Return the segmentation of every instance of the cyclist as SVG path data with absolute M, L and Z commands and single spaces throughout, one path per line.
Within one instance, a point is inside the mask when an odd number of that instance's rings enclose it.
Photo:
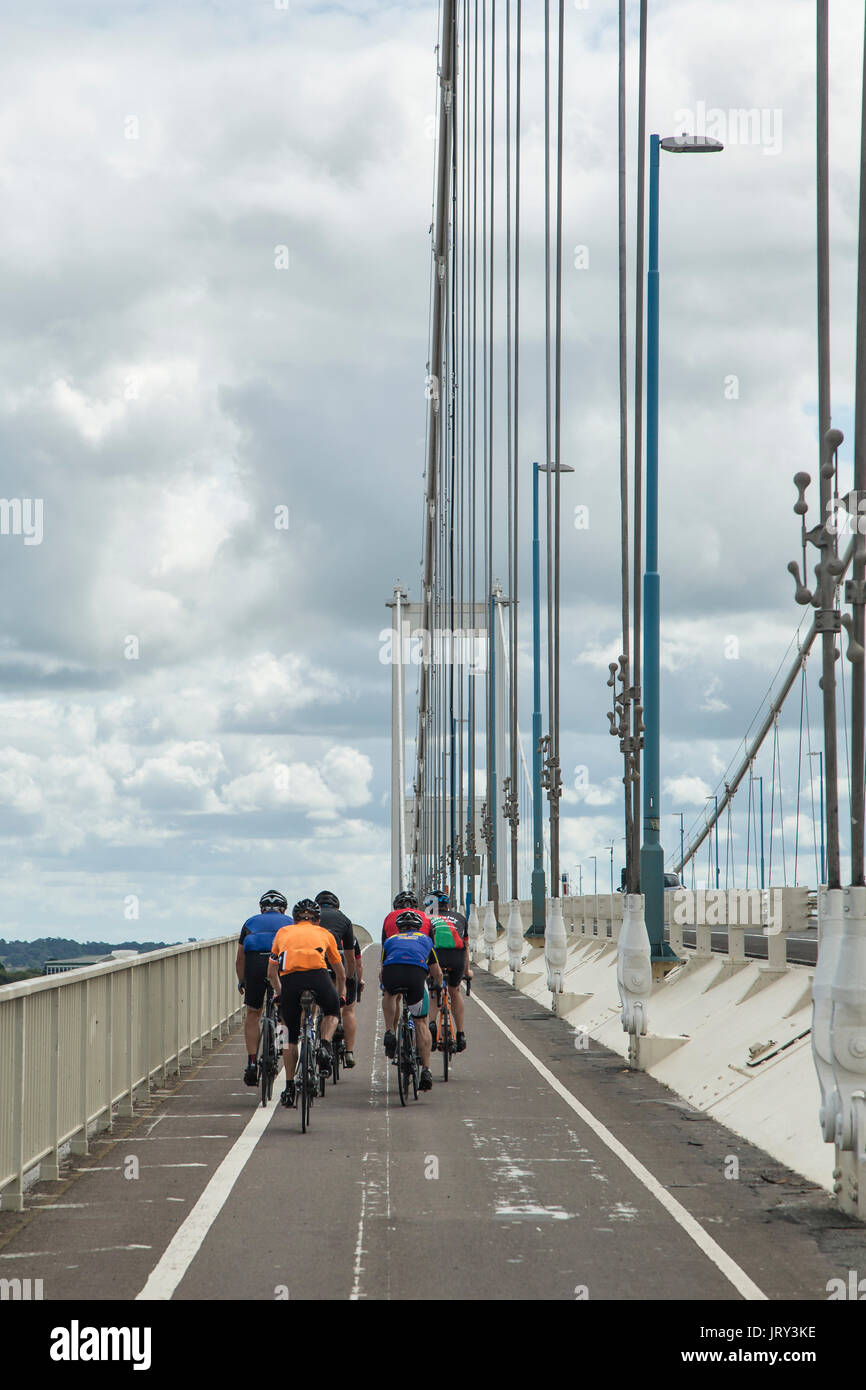
M 431 914 L 431 933 L 439 962 L 447 977 L 451 1005 L 454 1016 L 457 1052 L 462 1052 L 466 1047 L 464 1027 L 465 1009 L 463 995 L 459 987 L 462 978 L 472 979 L 472 972 L 470 967 L 467 920 L 463 914 L 449 910 L 449 896 L 447 892 L 435 890 L 425 898 L 425 906 Z M 433 1046 L 435 1046 L 438 1028 L 438 1010 L 437 1017 L 432 1019 L 430 1026 Z
M 343 961 L 346 975 L 346 1005 L 342 1011 L 342 1020 L 346 1046 L 345 1065 L 348 1070 L 355 1066 L 354 1052 L 356 1029 L 353 1006 L 355 995 L 355 972 L 354 933 L 351 921 L 340 909 L 339 899 L 332 891 L 322 891 L 316 895 L 315 902 L 320 906 L 320 924 L 334 936 Z
M 417 897 L 412 891 L 400 891 L 394 898 L 392 911 L 385 916 L 382 932 L 382 944 L 384 945 L 386 939 L 396 934 L 397 930 L 396 922 L 401 912 L 408 910 L 417 912 L 421 920 L 421 930 L 430 936 L 430 919 L 426 913 L 419 910 Z
M 426 1019 L 429 1009 L 429 996 L 425 979 L 429 972 L 439 986 L 444 979 L 430 937 L 423 930 L 422 914 L 415 911 L 403 911 L 398 914 L 395 933 L 384 940 L 381 957 L 380 978 L 383 994 L 382 1006 L 385 1024 L 384 1046 L 387 1057 L 393 1058 L 396 1050 L 396 995 L 404 988 L 408 989 L 407 1001 L 410 1013 L 414 1017 L 418 1054 L 422 1069 L 418 1088 L 425 1091 L 432 1089 L 432 1076 L 429 1069 L 431 1041 Z
M 246 1085 L 254 1087 L 259 1083 L 256 1060 L 260 1022 L 266 989 L 268 962 L 274 937 L 279 928 L 292 923 L 292 917 L 286 915 L 287 898 L 277 890 L 268 890 L 259 901 L 260 913 L 246 921 L 240 933 L 236 958 L 236 969 L 239 991 L 243 993 L 246 1005 L 245 1036 L 248 1060 L 243 1079 Z
M 287 1083 L 281 1097 L 282 1104 L 292 1106 L 295 1099 L 294 1075 L 297 1066 L 301 1016 L 300 995 L 307 989 L 313 994 L 322 1012 L 320 1069 L 328 1076 L 332 1067 L 330 1042 L 336 1029 L 341 1004 L 345 999 L 346 976 L 332 933 L 319 926 L 320 906 L 309 899 L 303 899 L 292 908 L 294 924 L 282 927 L 274 938 L 268 966 L 268 978 L 274 989 L 288 1033 L 288 1044 L 283 1053 Z M 328 972 L 328 961 L 333 965 L 337 982 L 336 990 Z

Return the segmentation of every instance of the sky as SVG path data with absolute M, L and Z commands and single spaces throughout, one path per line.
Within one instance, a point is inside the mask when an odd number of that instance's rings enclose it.
M 70 1 L 4 11 L 0 97 L 0 440 L 3 463 L 0 578 L 6 599 L 0 639 L 0 937 L 179 940 L 234 931 L 272 886 L 295 898 L 332 888 L 355 921 L 370 926 L 390 902 L 390 670 L 380 659 L 386 604 L 398 579 L 419 597 L 438 9 L 432 3 L 98 3 Z M 725 154 L 707 161 L 667 159 L 662 170 L 663 803 L 671 842 L 675 813 L 697 816 L 751 720 L 802 618 L 785 565 L 800 552 L 792 474 L 816 467 L 814 7 L 803 0 L 660 0 L 650 8 L 648 128 L 664 134 L 721 123 Z M 616 205 L 616 8 L 612 0 L 566 8 L 564 238 L 563 455 L 577 470 L 564 488 L 562 656 L 563 867 L 577 866 L 621 835 L 618 745 L 607 735 L 607 663 L 619 653 Z M 861 18 L 852 0 L 832 6 L 831 199 L 834 420 L 852 434 Z M 540 8 L 527 6 L 522 448 L 527 468 L 543 447 Z M 530 720 L 528 488 L 521 501 L 520 724 L 527 739 Z M 629 186 L 634 187 L 635 33 L 630 34 Z M 796 717 L 781 735 L 795 770 Z M 576 505 L 589 507 L 588 529 L 567 524 Z M 574 788 L 576 768 L 588 768 L 589 788 Z M 748 130 L 737 110 L 763 113 Z

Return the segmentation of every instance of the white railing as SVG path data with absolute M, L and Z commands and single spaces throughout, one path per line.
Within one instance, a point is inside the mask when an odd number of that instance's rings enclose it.
M 87 1153 L 89 1133 L 112 1128 L 114 1113 L 131 1116 L 137 1089 L 148 1092 L 155 1077 L 165 1085 L 170 1070 L 179 1074 L 182 1061 L 190 1063 L 226 1031 L 244 1008 L 235 977 L 236 935 L 184 945 L 0 988 L 0 1187 L 3 1209 L 23 1210 L 24 1175 L 39 1162 L 41 1178 L 59 1178 L 61 1146 L 68 1144 L 73 1153 Z

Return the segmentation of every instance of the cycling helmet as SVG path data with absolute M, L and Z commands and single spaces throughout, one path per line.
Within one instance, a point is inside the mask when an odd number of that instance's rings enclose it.
M 339 909 L 340 903 L 337 895 L 329 891 L 322 891 L 316 895 L 315 902 L 321 907 L 329 907 L 335 909 Z
M 292 910 L 292 917 L 296 923 L 301 920 L 306 920 L 314 923 L 318 923 L 320 919 L 320 909 L 317 903 L 309 899 L 304 899 L 295 904 Z
M 449 893 L 443 890 L 433 890 L 424 897 L 424 907 L 427 912 L 436 911 L 446 911 L 449 905 Z
M 398 932 L 419 931 L 423 926 L 423 920 L 419 913 L 410 911 L 406 911 L 399 914 L 395 923 Z
M 416 895 L 410 891 L 401 891 L 395 897 L 392 905 L 393 909 L 408 908 L 417 908 L 418 904 Z
M 259 905 L 263 912 L 274 911 L 285 913 L 287 908 L 287 900 L 285 896 L 277 890 L 269 890 L 259 899 Z

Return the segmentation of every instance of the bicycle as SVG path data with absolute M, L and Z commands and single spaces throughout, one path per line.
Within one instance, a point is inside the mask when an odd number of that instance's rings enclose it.
M 339 1078 L 340 1067 L 345 1065 L 345 1035 L 341 1017 L 331 1041 L 332 1063 L 332 1080 L 335 1085 Z
M 276 1044 L 277 1030 L 279 1023 L 277 1002 L 272 988 L 268 983 L 266 994 L 266 1003 L 261 1016 L 257 1061 L 262 1107 L 266 1106 L 272 1097 L 273 1087 L 279 1068 L 279 1056 Z
M 304 1134 L 309 1126 L 312 1103 L 316 1094 L 324 1095 L 325 1078 L 320 1076 L 318 1064 L 319 1034 L 319 1013 L 313 1011 L 315 1000 L 311 991 L 305 989 L 300 995 L 301 1015 L 299 1060 L 295 1076 L 296 1094 L 301 1114 L 301 1129 Z
M 407 1001 L 408 989 L 404 988 L 398 992 L 398 1015 L 396 1025 L 396 1048 L 395 1055 L 398 1077 L 398 1088 L 401 1105 L 406 1106 L 410 1081 L 414 1099 L 417 1099 L 420 1076 L 420 1067 L 417 1051 L 414 1020 L 409 1012 L 409 1006 Z
M 436 1048 L 442 1052 L 443 1066 L 443 1079 L 447 1084 L 451 1059 L 457 1050 L 456 1031 L 447 980 L 437 988 L 439 1007 L 439 1017 L 437 1035 Z

